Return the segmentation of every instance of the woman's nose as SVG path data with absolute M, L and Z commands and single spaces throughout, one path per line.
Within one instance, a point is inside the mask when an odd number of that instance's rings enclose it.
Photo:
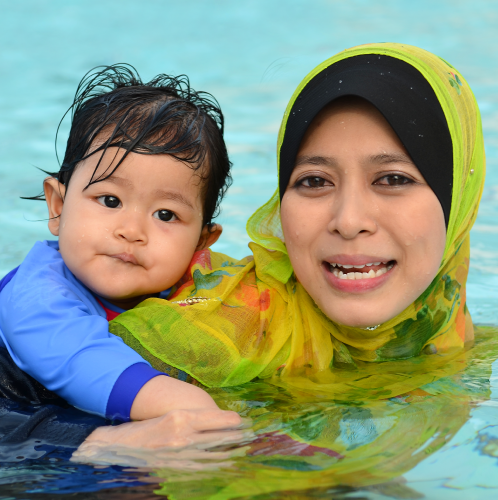
M 123 211 L 114 231 L 114 235 L 119 239 L 123 239 L 129 242 L 138 243 L 147 243 L 148 239 L 147 234 L 145 229 L 146 225 L 143 215 L 137 210 L 133 210 L 131 211 Z
M 328 228 L 329 232 L 338 234 L 347 239 L 352 239 L 361 234 L 373 234 L 377 229 L 377 216 L 378 209 L 370 198 L 367 190 L 362 189 L 358 186 L 350 186 L 339 190 L 332 204 L 331 211 L 332 216 Z

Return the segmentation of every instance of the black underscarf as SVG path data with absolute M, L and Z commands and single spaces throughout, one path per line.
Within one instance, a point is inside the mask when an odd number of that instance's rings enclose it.
M 280 175 L 279 179 L 280 197 L 284 194 L 294 167 L 300 144 L 308 127 L 321 109 L 337 98 L 345 96 L 357 96 L 365 99 L 378 109 L 393 129 L 406 149 L 426 181 L 438 198 L 443 210 L 447 227 L 451 208 L 453 173 L 453 153 L 451 137 L 443 111 L 434 91 L 428 82 L 420 72 L 408 63 L 393 57 L 373 54 L 356 56 L 340 61 L 323 70 L 308 83 L 294 103 L 287 120 L 285 133 L 280 152 Z

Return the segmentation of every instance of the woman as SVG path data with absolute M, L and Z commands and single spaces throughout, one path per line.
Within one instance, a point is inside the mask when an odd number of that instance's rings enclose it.
M 484 181 L 484 151 L 479 111 L 470 88 L 452 66 L 436 56 L 418 48 L 391 43 L 367 45 L 349 49 L 322 63 L 302 81 L 287 107 L 278 140 L 279 188 L 271 200 L 254 214 L 248 224 L 253 256 L 238 262 L 208 251 L 197 254 L 185 283 L 172 300 L 151 299 L 117 318 L 110 328 L 160 370 L 189 375 L 206 386 L 224 387 L 244 383 L 257 378 L 333 393 L 336 398 L 350 400 L 393 397 L 460 369 L 464 343 L 473 339 L 474 331 L 464 298 L 469 258 L 469 231 L 475 219 Z

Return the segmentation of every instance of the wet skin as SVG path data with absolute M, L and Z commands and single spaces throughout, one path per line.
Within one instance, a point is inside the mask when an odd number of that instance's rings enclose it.
M 211 245 L 221 233 L 220 225 L 210 232 L 203 225 L 203 211 L 200 178 L 190 167 L 168 155 L 146 155 L 130 153 L 112 176 L 103 181 L 87 186 L 100 157 L 97 153 L 78 165 L 72 177 L 67 190 L 52 177 L 45 180 L 45 191 L 51 219 L 49 225 L 50 232 L 59 237 L 60 251 L 67 266 L 89 289 L 118 306 L 129 309 L 148 297 L 173 286 L 184 274 L 195 251 Z M 97 178 L 118 162 L 123 152 L 112 147 L 105 154 L 95 176 Z
M 286 245 L 296 276 L 320 308 L 329 318 L 338 323 L 362 328 L 383 323 L 399 314 L 415 300 L 429 285 L 438 272 L 445 246 L 446 232 L 443 210 L 437 198 L 411 159 L 395 133 L 380 113 L 367 102 L 358 99 L 342 101 L 323 109 L 310 126 L 300 146 L 295 167 L 281 204 L 281 218 Z

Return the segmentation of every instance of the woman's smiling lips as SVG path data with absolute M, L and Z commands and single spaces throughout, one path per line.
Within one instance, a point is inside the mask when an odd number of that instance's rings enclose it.
M 396 261 L 388 258 L 372 256 L 356 255 L 352 256 L 344 255 L 337 255 L 323 261 L 322 266 L 327 280 L 333 287 L 342 292 L 351 293 L 358 293 L 367 292 L 382 286 L 390 277 L 396 265 Z

